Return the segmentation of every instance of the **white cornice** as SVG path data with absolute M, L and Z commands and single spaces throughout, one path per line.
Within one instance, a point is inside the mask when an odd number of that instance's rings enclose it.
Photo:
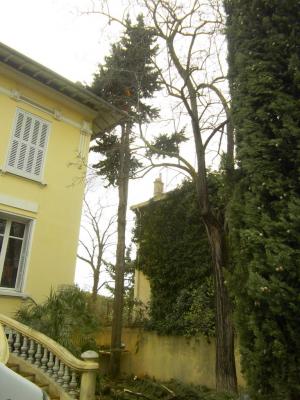
M 22 93 L 13 89 L 8 89 L 4 87 L 0 86 L 0 93 L 1 93 L 10 97 L 15 101 L 27 104 L 34 108 L 47 114 L 59 121 L 61 121 L 67 124 L 72 126 L 81 131 L 84 130 L 84 134 L 92 135 L 92 131 L 91 124 L 83 120 L 81 124 L 77 122 L 72 119 L 65 116 L 58 110 L 50 108 L 40 103 L 33 99 L 26 96 L 22 95 Z

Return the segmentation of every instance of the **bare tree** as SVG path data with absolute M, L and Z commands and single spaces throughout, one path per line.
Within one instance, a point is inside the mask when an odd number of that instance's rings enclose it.
M 80 227 L 83 231 L 83 237 L 79 241 L 79 251 L 77 255 L 78 258 L 87 264 L 91 271 L 93 280 L 92 289 L 92 301 L 95 303 L 97 299 L 97 295 L 99 291 L 107 282 L 105 280 L 100 283 L 101 272 L 105 272 L 105 267 L 108 263 L 104 258 L 109 247 L 115 244 L 112 237 L 116 234 L 115 227 L 116 217 L 112 216 L 107 220 L 104 219 L 104 208 L 100 205 L 94 207 L 84 198 L 84 210 L 83 214 L 84 224 Z
M 180 144 L 188 139 L 183 130 L 157 136 L 154 141 L 147 140 L 141 131 L 142 136 L 150 150 L 151 168 L 157 166 L 169 166 L 178 168 L 190 175 L 196 187 L 202 220 L 205 226 L 211 248 L 213 277 L 214 276 L 216 303 L 216 389 L 236 391 L 237 387 L 234 351 L 234 329 L 232 319 L 232 308 L 225 282 L 224 271 L 230 270 L 226 220 L 223 213 L 216 213 L 212 206 L 208 183 L 207 160 L 209 147 L 215 146 L 215 152 L 219 154 L 223 151 L 224 174 L 227 182 L 231 182 L 234 165 L 234 142 L 229 103 L 226 94 L 226 78 L 222 71 L 223 67 L 220 57 L 221 47 L 222 12 L 217 1 L 205 2 L 198 0 L 184 2 L 165 0 L 141 0 L 148 12 L 149 18 L 153 23 L 159 37 L 165 46 L 167 57 L 167 65 L 164 69 L 157 62 L 157 67 L 160 72 L 161 80 L 169 95 L 177 101 L 177 107 L 185 112 L 194 144 L 196 159 L 196 166 L 179 154 Z M 175 163 L 171 161 L 153 162 L 154 155 L 175 159 Z M 225 144 L 224 139 L 228 148 L 224 151 Z M 230 193 L 230 184 L 227 189 Z

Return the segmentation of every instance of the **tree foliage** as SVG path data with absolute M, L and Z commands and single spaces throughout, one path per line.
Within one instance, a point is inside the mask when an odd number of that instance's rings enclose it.
M 299 240 L 300 216 L 299 186 L 300 158 L 299 146 L 300 128 L 299 100 L 300 96 L 300 6 L 297 0 L 286 1 L 276 0 L 269 1 L 227 0 L 225 4 L 228 15 L 227 30 L 229 45 L 229 69 L 234 123 L 236 134 L 239 181 L 232 201 L 231 220 L 231 232 L 236 266 L 231 285 L 235 297 L 241 347 L 243 368 L 255 399 L 300 399 L 299 377 L 300 373 L 300 319 L 299 314 L 300 263 Z
M 152 58 L 156 53 L 159 48 L 155 44 L 155 30 L 145 26 L 143 16 L 141 13 L 137 18 L 137 22 L 134 26 L 128 16 L 124 22 L 124 33 L 119 42 L 112 45 L 111 54 L 105 58 L 105 65 L 99 66 L 100 70 L 95 75 L 92 88 L 95 93 L 111 102 L 117 107 L 130 113 L 134 120 L 147 119 L 157 116 L 156 110 L 149 106 L 144 100 L 152 98 L 153 94 L 159 87 L 157 79 L 157 74 L 152 63 Z
M 135 230 L 135 240 L 139 245 L 137 267 L 143 271 L 150 281 L 151 289 L 150 319 L 149 327 L 163 334 L 176 334 L 193 335 L 201 333 L 207 336 L 214 336 L 215 312 L 213 280 L 211 270 L 211 255 L 204 224 L 199 224 L 200 212 L 194 185 L 190 182 L 186 181 L 181 187 L 169 193 L 161 200 L 151 200 L 149 204 L 140 208 L 137 213 L 137 224 Z M 222 197 L 221 174 L 210 174 L 209 178 L 210 190 L 214 198 L 213 203 L 221 209 L 223 204 Z
M 128 16 L 124 23 L 125 27 L 125 32 L 119 41 L 111 46 L 111 54 L 105 58 L 105 65 L 100 65 L 99 70 L 95 75 L 91 89 L 98 95 L 128 113 L 130 117 L 130 124 L 132 125 L 136 122 L 143 122 L 148 121 L 158 116 L 158 110 L 147 103 L 147 100 L 151 98 L 154 92 L 159 89 L 158 78 L 158 74 L 154 69 L 152 62 L 152 57 L 156 54 L 157 50 L 153 29 L 149 29 L 144 25 L 143 15 L 137 16 L 137 22 L 134 26 Z M 99 161 L 95 163 L 94 167 L 100 175 L 105 177 L 109 185 L 117 186 L 118 182 L 118 175 L 120 168 L 120 152 L 121 140 L 117 132 L 109 132 L 96 139 L 96 143 L 91 150 L 102 155 Z M 135 173 L 142 165 L 133 151 L 130 152 L 129 175 L 130 179 L 134 177 Z M 131 131 L 130 146 L 134 142 L 135 138 Z
M 149 158 L 154 157 L 158 158 L 159 157 L 165 158 L 171 155 L 170 154 L 179 156 L 180 152 L 179 145 L 189 140 L 185 134 L 185 130 L 181 129 L 179 132 L 175 132 L 170 134 L 166 133 L 161 133 L 155 137 L 150 146 L 148 146 L 146 154 Z

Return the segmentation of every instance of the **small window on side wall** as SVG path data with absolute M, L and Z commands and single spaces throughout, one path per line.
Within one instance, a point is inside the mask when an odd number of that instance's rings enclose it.
M 3 215 L 0 214 L 0 288 L 10 289 L 20 291 L 22 286 L 28 242 L 30 227 L 30 221 Z
M 10 172 L 35 180 L 42 181 L 43 169 L 46 153 L 50 126 L 49 122 L 21 109 L 17 109 L 13 129 L 8 155 L 6 169 Z

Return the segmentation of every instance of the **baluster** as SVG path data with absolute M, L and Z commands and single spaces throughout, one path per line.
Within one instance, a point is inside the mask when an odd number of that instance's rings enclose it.
M 60 367 L 58 372 L 58 376 L 57 383 L 61 385 L 63 383 L 64 367 L 64 363 L 60 361 Z
M 34 365 L 38 367 L 42 364 L 41 363 L 40 361 L 42 357 L 41 346 L 38 342 L 37 347 L 37 349 L 35 355 L 35 361 Z
M 13 335 L 13 330 L 9 328 L 8 333 L 8 337 L 7 341 L 8 341 L 9 352 L 12 352 L 13 348 L 13 344 L 14 340 Z
M 28 354 L 27 355 L 28 349 L 28 339 L 25 335 L 23 338 L 23 342 L 21 348 L 21 357 L 24 359 L 26 359 Z
M 32 364 L 34 360 L 34 357 L 33 356 L 35 352 L 35 345 L 34 340 L 31 339 L 30 342 L 30 344 L 28 352 L 28 357 L 27 361 Z
M 77 394 L 77 375 L 75 371 L 72 371 L 71 376 L 71 380 L 69 384 L 69 393 L 72 398 L 76 398 Z
M 54 360 L 54 356 L 52 352 L 50 350 L 49 355 L 49 360 L 47 364 L 48 369 L 47 370 L 47 374 L 51 376 L 53 373 Z
M 57 380 L 58 376 L 59 366 L 59 360 L 57 356 L 55 358 L 55 362 L 53 368 L 53 376 L 52 374 L 53 379 Z
M 47 368 L 48 356 L 48 352 L 47 348 L 44 348 L 43 357 L 41 360 L 42 365 L 41 368 L 44 371 L 42 372 L 46 372 Z
M 20 333 L 17 332 L 16 335 L 15 340 L 13 345 L 14 349 L 13 353 L 17 355 L 19 354 L 19 350 L 21 345 L 21 341 L 20 340 L 21 336 Z
M 68 365 L 67 367 L 65 364 L 63 379 L 63 383 L 62 387 L 67 391 L 69 388 L 69 382 L 70 378 Z
M 80 385 L 80 398 L 85 399 L 94 399 L 95 397 L 96 383 L 96 370 L 90 370 L 88 371 L 82 371 Z M 81 358 L 85 361 L 98 360 L 96 359 L 100 356 L 95 351 L 89 350 L 81 354 Z

